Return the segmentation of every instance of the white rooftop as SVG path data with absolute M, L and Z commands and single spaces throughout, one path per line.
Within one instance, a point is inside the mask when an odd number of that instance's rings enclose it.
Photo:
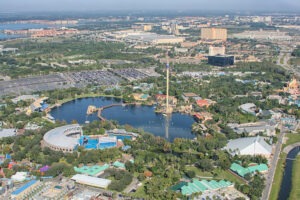
M 9 137 L 15 136 L 16 134 L 16 129 L 1 129 L 0 127 L 0 138 Z
M 265 141 L 262 137 L 258 136 L 256 137 L 252 137 L 240 138 L 232 140 L 230 140 L 224 149 L 226 149 L 230 154 L 235 155 L 259 155 L 270 156 L 272 152 L 272 146 L 265 142 Z
M 94 177 L 89 176 L 80 174 L 75 174 L 77 175 L 74 175 L 71 179 L 77 182 L 78 183 L 92 186 L 97 187 L 103 188 L 107 188 L 108 186 L 111 182 L 111 180 L 105 179 Z
M 48 143 L 55 146 L 63 148 L 73 148 L 77 145 L 79 144 L 78 141 L 78 137 L 75 137 L 67 136 L 68 134 L 68 130 L 70 130 L 74 132 L 77 131 L 81 133 L 82 136 L 82 131 L 80 125 L 78 124 L 70 124 L 72 125 L 67 125 L 59 127 L 56 128 L 49 131 L 44 135 L 43 139 Z

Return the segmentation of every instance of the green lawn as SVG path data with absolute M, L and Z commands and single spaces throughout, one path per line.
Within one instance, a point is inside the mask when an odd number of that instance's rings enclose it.
M 198 168 L 193 166 L 186 166 L 186 169 L 191 171 L 195 171 L 195 172 L 197 176 L 206 177 L 213 177 L 213 174 L 210 172 L 204 172 Z
M 286 134 L 287 139 L 288 138 L 285 144 L 283 144 L 282 149 L 285 149 L 283 148 L 289 145 L 292 144 L 299 142 L 300 142 L 300 134 L 298 133 L 290 133 Z
M 215 173 L 219 174 L 217 176 L 217 178 L 221 179 L 225 179 L 234 183 L 245 184 L 245 181 L 241 178 L 238 176 L 234 175 L 227 170 L 215 169 L 214 172 Z
M 289 200 L 300 199 L 300 186 L 299 188 L 300 182 L 300 170 L 299 172 L 300 164 L 300 156 L 297 156 L 296 160 L 293 163 L 292 180 L 292 189 L 290 195 Z
M 190 170 L 195 171 L 197 176 L 204 177 L 213 177 L 211 178 L 219 180 L 221 179 L 225 179 L 234 183 L 244 184 L 245 183 L 243 179 L 230 173 L 230 172 L 226 170 L 216 169 L 211 173 L 212 172 L 201 172 L 203 171 L 193 166 L 189 166 L 188 165 L 187 170 Z M 214 175 L 215 173 L 215 177 Z
M 300 58 L 291 58 L 290 61 L 289 61 L 291 65 L 300 65 Z
M 278 161 L 276 169 L 275 174 L 271 191 L 270 195 L 269 200 L 277 200 L 280 189 L 281 183 L 283 176 L 284 168 L 284 164 L 286 156 L 286 154 L 282 152 L 280 155 L 280 159 Z

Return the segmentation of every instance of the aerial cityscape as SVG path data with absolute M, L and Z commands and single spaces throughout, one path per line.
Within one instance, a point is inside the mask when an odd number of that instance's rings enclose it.
M 102 0 L 68 1 L 11 0 L 0 3 L 0 200 L 108 200 L 112 199 L 123 200 L 178 200 L 300 200 L 300 194 L 300 75 L 300 3 L 296 0 L 237 1 L 171 0 L 160 1 L 116 0 L 106 1 Z

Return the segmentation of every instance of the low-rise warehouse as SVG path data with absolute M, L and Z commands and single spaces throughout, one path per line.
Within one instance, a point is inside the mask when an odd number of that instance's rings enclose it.
M 111 182 L 111 180 L 99 178 L 88 176 L 87 175 L 75 174 L 71 179 L 78 183 L 95 187 L 103 188 L 107 188 L 108 186 Z

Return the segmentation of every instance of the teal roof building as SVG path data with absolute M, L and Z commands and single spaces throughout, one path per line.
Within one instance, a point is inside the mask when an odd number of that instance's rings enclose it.
M 171 190 L 178 191 L 178 190 L 183 194 L 181 195 L 186 195 L 188 196 L 194 193 L 198 193 L 200 192 L 202 193 L 206 191 L 216 190 L 219 189 L 233 186 L 233 183 L 232 183 L 228 181 L 222 180 L 218 181 L 214 180 L 207 181 L 209 180 L 202 180 L 194 179 L 190 182 L 181 182 L 178 184 L 171 187 Z
M 257 171 L 261 173 L 263 173 L 267 171 L 268 170 L 268 166 L 265 164 L 260 164 L 252 166 L 246 167 L 248 168 L 243 167 L 240 165 L 236 163 L 232 163 L 231 168 L 230 166 L 230 170 L 234 172 L 240 176 L 243 177 L 245 177 L 246 174 L 251 174 L 256 172 Z
M 107 164 L 105 164 L 101 166 L 97 165 L 91 166 L 84 166 L 80 168 L 74 167 L 74 170 L 79 173 L 84 174 L 91 176 L 96 176 L 101 174 L 107 169 L 111 166 Z

